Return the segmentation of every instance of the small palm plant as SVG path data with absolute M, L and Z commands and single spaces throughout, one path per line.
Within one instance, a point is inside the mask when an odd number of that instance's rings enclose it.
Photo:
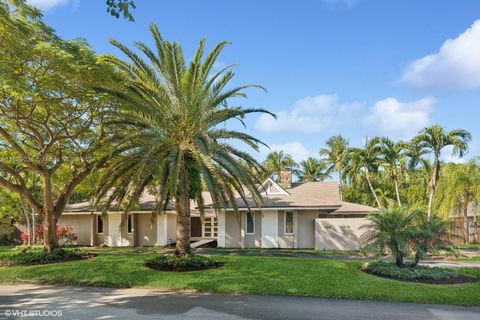
M 368 229 L 361 237 L 362 244 L 365 251 L 373 253 L 377 256 L 382 255 L 387 248 L 391 253 L 395 260 L 397 267 L 404 267 L 404 258 L 408 256 L 410 251 L 409 242 L 410 237 L 415 233 L 415 228 L 414 223 L 419 213 L 417 210 L 409 210 L 405 207 L 396 207 L 385 208 L 378 213 L 370 214 L 367 218 L 370 223 L 363 227 Z
M 231 105 L 233 99 L 238 104 L 238 97 L 246 97 L 245 89 L 258 86 L 247 85 L 234 88 L 227 88 L 234 75 L 229 66 L 217 72 L 211 72 L 216 60 L 228 42 L 218 43 L 211 52 L 204 56 L 205 42 L 202 38 L 191 63 L 185 62 L 182 50 L 178 43 L 164 40 L 156 26 L 152 24 L 150 29 L 155 45 L 153 50 L 142 43 L 135 43 L 136 48 L 149 60 L 146 61 L 139 55 L 117 41 L 110 41 L 130 59 L 125 61 L 113 56 L 105 56 L 104 60 L 113 64 L 127 76 L 126 87 L 122 90 L 107 92 L 123 106 L 108 115 L 116 123 L 124 128 L 119 150 L 120 155 L 106 171 L 100 182 L 97 199 L 105 199 L 106 209 L 114 202 L 123 205 L 126 213 L 135 205 L 145 188 L 153 186 L 157 193 L 156 206 L 159 212 L 163 212 L 169 202 L 173 202 L 177 211 L 176 254 L 178 258 L 190 255 L 190 201 L 194 199 L 203 215 L 204 203 L 201 190 L 203 185 L 209 191 L 215 209 L 230 207 L 238 212 L 238 199 L 247 203 L 246 194 L 250 194 L 259 206 L 262 199 L 256 186 L 262 182 L 251 173 L 253 168 L 257 171 L 263 171 L 262 166 L 249 154 L 233 146 L 230 141 L 237 140 L 256 150 L 262 142 L 256 138 L 243 132 L 230 129 L 224 125 L 230 120 L 242 120 L 247 115 L 253 113 L 271 113 L 263 109 Z

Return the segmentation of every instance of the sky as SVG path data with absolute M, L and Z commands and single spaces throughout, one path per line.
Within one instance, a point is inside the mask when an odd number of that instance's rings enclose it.
M 233 85 L 260 84 L 268 91 L 250 90 L 248 97 L 242 104 L 251 107 L 263 107 L 277 114 L 276 120 L 265 115 L 252 115 L 246 120 L 247 131 L 267 143 L 271 149 L 263 148 L 256 156 L 261 160 L 272 150 L 283 150 L 299 161 L 311 156 L 318 156 L 318 151 L 329 137 L 340 133 L 349 140 L 351 145 L 361 146 L 367 137 L 382 135 L 397 140 L 408 140 L 426 126 L 440 124 L 448 130 L 460 128 L 471 131 L 473 138 L 467 158 L 480 153 L 480 1 L 458 0 L 400 0 L 396 1 L 366 0 L 243 0 L 239 1 L 219 0 L 175 0 L 135 0 L 137 7 L 133 12 L 135 22 L 112 18 L 106 11 L 105 0 L 28 0 L 32 4 L 44 10 L 45 21 L 66 39 L 85 38 L 98 53 L 120 53 L 107 42 L 113 38 L 130 46 L 137 40 L 152 46 L 148 25 L 153 22 L 157 24 L 165 39 L 178 41 L 182 46 L 187 59 L 192 57 L 200 39 L 204 36 L 210 49 L 218 42 L 224 40 L 231 42 L 217 62 L 216 68 L 236 63 Z M 451 156 L 447 149 L 443 156 L 446 161 L 465 161 Z

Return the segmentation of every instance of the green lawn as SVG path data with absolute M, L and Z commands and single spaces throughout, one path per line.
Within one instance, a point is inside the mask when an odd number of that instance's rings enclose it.
M 265 248 L 246 248 L 242 249 L 236 248 L 205 248 L 205 250 L 219 251 L 224 252 L 229 252 L 234 253 L 239 252 L 250 253 L 248 252 L 257 253 L 287 253 L 306 254 L 319 255 L 323 254 L 328 255 L 343 255 L 362 256 L 361 252 L 358 250 L 342 250 L 344 251 L 336 250 L 325 250 L 303 249 L 281 249 L 271 248 L 273 249 Z
M 480 305 L 480 269 L 462 269 L 461 272 L 475 277 L 479 282 L 471 284 L 449 285 L 433 285 L 403 282 L 384 279 L 362 273 L 359 268 L 362 264 L 358 262 L 324 259 L 310 259 L 267 257 L 215 256 L 226 264 L 222 268 L 196 272 L 176 273 L 154 271 L 144 267 L 144 261 L 156 254 L 147 249 L 143 252 L 133 252 L 107 249 L 99 251 L 100 255 L 93 259 L 45 265 L 29 266 L 9 268 L 0 268 L 0 282 L 5 283 L 30 282 L 60 284 L 118 287 L 136 287 L 182 289 L 189 289 L 201 291 L 229 293 L 241 293 L 271 295 L 293 295 L 375 300 L 452 304 L 461 305 Z M 0 254 L 9 250 L 4 248 L 0 250 Z

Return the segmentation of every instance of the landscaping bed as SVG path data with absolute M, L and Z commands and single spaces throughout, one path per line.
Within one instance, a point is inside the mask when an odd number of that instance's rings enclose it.
M 223 266 L 223 263 L 215 260 L 209 257 L 198 255 L 192 255 L 184 257 L 179 258 L 172 254 L 162 254 L 164 255 L 159 255 L 149 260 L 145 264 L 145 266 L 151 269 L 162 271 L 173 271 L 177 272 L 196 271 L 214 268 L 217 268 Z
M 445 268 L 422 266 L 418 265 L 414 267 L 405 266 L 400 268 L 396 264 L 379 261 L 364 264 L 361 269 L 363 272 L 384 278 L 388 278 L 402 281 L 417 282 L 433 284 L 450 284 L 469 283 L 474 281 L 474 278 L 459 274 L 456 270 Z
M 19 246 L 10 253 L 4 254 L 0 256 L 0 267 L 12 267 L 26 265 L 32 265 L 53 263 L 92 258 L 96 256 L 95 254 L 73 248 L 58 248 L 49 253 L 49 252 L 44 251 L 42 247 L 34 246 Z

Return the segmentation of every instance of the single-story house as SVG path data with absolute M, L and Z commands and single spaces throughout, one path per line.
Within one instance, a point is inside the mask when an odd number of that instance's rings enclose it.
M 252 199 L 248 198 L 248 206 L 238 198 L 239 214 L 235 213 L 233 209 L 227 208 L 215 213 L 209 193 L 204 194 L 206 215 L 202 221 L 196 204 L 192 202 L 191 234 L 192 240 L 212 239 L 217 241 L 218 247 L 239 248 L 302 248 L 351 250 L 360 248 L 360 235 L 366 230 L 362 227 L 367 224 L 366 215 L 378 210 L 368 206 L 341 201 L 338 184 L 333 182 L 318 182 L 292 183 L 291 172 L 282 172 L 279 183 L 269 178 L 260 186 L 263 199 L 262 207 L 257 207 Z M 59 220 L 60 225 L 69 224 L 78 234 L 78 244 L 87 245 L 132 246 L 162 246 L 176 242 L 176 213 L 172 205 L 164 214 L 152 213 L 155 197 L 145 192 L 140 199 L 138 210 L 130 211 L 125 222 L 120 228 L 123 213 L 118 211 L 110 211 L 103 215 L 99 212 L 92 209 L 90 202 L 68 205 Z

